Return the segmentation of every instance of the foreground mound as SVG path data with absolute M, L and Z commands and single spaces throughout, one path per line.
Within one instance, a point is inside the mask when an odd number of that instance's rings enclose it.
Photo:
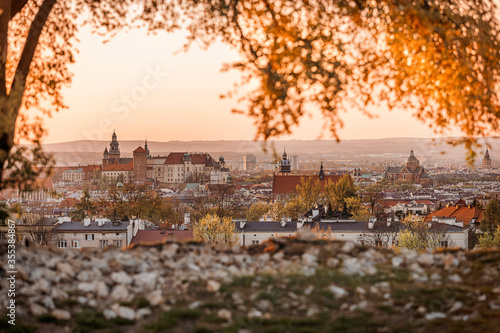
M 228 248 L 196 243 L 171 243 L 137 247 L 130 249 L 61 250 L 46 248 L 17 248 L 16 330 L 47 332 L 89 331 L 154 332 L 301 332 L 344 331 L 355 332 L 421 332 L 427 330 L 445 332 L 490 332 L 500 325 L 500 251 L 467 252 L 455 250 L 417 255 L 413 252 L 394 253 L 385 249 L 363 247 L 343 242 L 309 241 L 297 239 L 278 239 L 250 248 Z M 4 312 L 8 304 L 7 255 L 3 244 L 0 303 Z M 13 329 L 3 314 L 0 329 Z

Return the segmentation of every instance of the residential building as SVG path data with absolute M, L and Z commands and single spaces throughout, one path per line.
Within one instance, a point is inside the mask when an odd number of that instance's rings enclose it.
M 62 173 L 62 177 L 63 181 L 75 183 L 82 183 L 85 178 L 85 174 L 82 168 L 76 168 L 78 169 L 73 169 L 67 170 Z
M 114 246 L 121 248 L 130 244 L 133 234 L 133 229 L 138 227 L 135 222 L 123 221 L 107 221 L 104 219 L 98 219 L 94 223 L 88 218 L 81 222 L 64 222 L 55 226 L 54 231 L 60 235 L 55 245 L 60 248 L 92 248 Z
M 315 230 L 319 230 L 318 234 L 324 238 L 355 242 L 361 244 L 366 244 L 367 240 L 371 240 L 375 245 L 382 246 L 390 246 L 396 242 L 396 236 L 399 228 L 390 229 L 392 223 L 396 223 L 391 221 L 376 221 L 373 220 L 357 222 L 317 221 L 313 222 L 301 221 L 296 222 L 290 221 L 272 221 L 268 222 L 262 221 L 236 221 L 236 227 L 240 240 L 240 245 L 245 246 L 261 244 L 263 242 L 272 238 L 294 236 L 298 229 L 306 227 Z M 467 228 L 434 222 L 430 222 L 430 229 L 442 235 L 444 239 L 441 245 L 442 247 L 453 246 L 466 249 L 468 248 L 468 237 Z
M 243 169 L 246 171 L 254 170 L 255 169 L 257 164 L 257 160 L 256 155 L 250 154 L 248 154 L 243 157 Z

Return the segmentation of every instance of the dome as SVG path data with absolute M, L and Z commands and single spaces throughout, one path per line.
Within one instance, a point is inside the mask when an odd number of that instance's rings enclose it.
M 415 151 L 411 150 L 410 155 L 407 161 L 407 163 L 419 163 L 419 162 L 415 156 L 414 157 L 414 152 Z
M 118 182 L 116 186 L 119 188 L 123 187 L 125 185 L 121 182 Z

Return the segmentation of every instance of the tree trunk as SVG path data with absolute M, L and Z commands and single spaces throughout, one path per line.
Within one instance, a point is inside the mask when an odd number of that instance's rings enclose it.
M 0 0 L 0 113 L 1 117 L 0 128 L 0 189 L 4 188 L 4 174 L 6 166 L 6 162 L 14 145 L 15 126 L 22 103 L 25 87 L 26 79 L 44 26 L 57 0 L 45 0 L 41 5 L 33 21 L 30 26 L 29 34 L 20 57 L 19 61 L 10 91 L 7 86 L 6 73 L 6 68 L 8 44 L 8 25 L 13 16 L 17 14 L 24 6 L 28 0 Z

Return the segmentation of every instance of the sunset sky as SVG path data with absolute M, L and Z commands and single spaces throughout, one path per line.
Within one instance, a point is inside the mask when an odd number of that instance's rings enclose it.
M 239 79 L 239 72 L 220 73 L 221 65 L 238 58 L 238 54 L 224 45 L 215 45 L 205 51 L 195 46 L 187 53 L 176 53 L 184 43 L 184 33 L 149 35 L 142 31 L 122 32 L 105 45 L 102 38 L 91 34 L 86 28 L 80 32 L 79 53 L 72 68 L 75 75 L 72 86 L 65 90 L 64 95 L 70 110 L 63 111 L 46 120 L 49 135 L 44 141 L 48 143 L 86 139 L 108 140 L 113 129 L 117 130 L 120 139 L 126 140 L 147 138 L 156 141 L 185 140 L 217 140 L 252 139 L 255 134 L 253 120 L 245 116 L 230 113 L 231 108 L 237 105 L 235 100 L 222 100 L 218 97 L 229 90 Z M 429 128 L 413 119 L 409 112 L 379 110 L 379 119 L 368 119 L 356 110 L 344 115 L 345 127 L 339 132 L 342 139 L 360 139 L 398 137 L 430 137 L 434 135 Z M 321 136 L 323 119 L 318 111 L 309 118 L 305 118 L 294 134 L 282 139 L 316 139 Z M 153 77 L 150 71 L 168 74 Z M 330 134 L 324 131 L 323 138 L 330 138 Z

